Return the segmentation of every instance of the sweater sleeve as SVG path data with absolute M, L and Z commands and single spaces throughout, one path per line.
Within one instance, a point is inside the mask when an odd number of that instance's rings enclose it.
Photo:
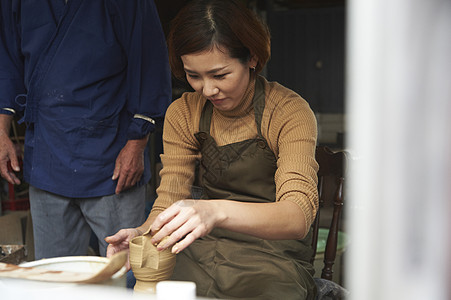
M 318 165 L 315 159 L 315 154 L 317 134 L 317 126 L 315 117 L 307 102 L 295 93 L 276 84 L 272 84 L 269 89 L 268 93 L 267 110 L 266 127 L 263 119 L 262 127 L 267 129 L 267 134 L 270 146 L 273 150 L 277 158 L 277 170 L 275 175 L 276 191 L 276 201 L 291 201 L 297 204 L 305 214 L 306 228 L 309 228 L 315 218 L 318 207 L 317 177 Z
M 160 171 L 161 183 L 157 190 L 158 196 L 152 209 L 151 216 L 155 217 L 162 211 L 177 201 L 181 199 L 191 198 L 191 190 L 194 178 L 196 160 L 200 159 L 199 145 L 194 136 L 195 126 L 192 124 L 197 124 L 199 119 L 194 112 L 194 108 L 188 106 L 187 93 L 179 99 L 173 102 L 169 107 L 167 111 L 164 124 L 163 141 L 164 154 L 161 155 L 161 160 L 164 168 Z

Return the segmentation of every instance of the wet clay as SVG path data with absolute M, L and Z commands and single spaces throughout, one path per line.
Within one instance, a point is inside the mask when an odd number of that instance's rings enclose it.
M 175 265 L 176 255 L 171 253 L 171 248 L 159 252 L 156 247 L 150 242 L 151 238 L 150 234 L 144 234 L 146 235 L 136 237 L 130 241 L 129 247 L 130 249 L 130 264 L 133 272 L 136 279 L 136 283 L 134 289 L 136 291 L 150 293 L 155 293 L 156 282 L 167 280 L 171 277 Z

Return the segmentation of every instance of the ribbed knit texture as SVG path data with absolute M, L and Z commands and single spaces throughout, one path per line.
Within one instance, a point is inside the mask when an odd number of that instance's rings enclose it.
M 262 117 L 261 132 L 277 159 L 277 170 L 275 175 L 276 191 L 276 201 L 291 201 L 299 205 L 305 215 L 307 229 L 314 220 L 318 206 L 317 179 L 318 165 L 314 159 L 317 133 L 316 119 L 307 102 L 294 92 L 275 82 L 269 82 L 265 81 L 265 109 Z M 156 200 L 151 213 L 154 217 L 177 200 L 190 198 L 194 175 L 195 160 L 200 158 L 199 145 L 194 135 L 199 129 L 199 121 L 203 106 L 206 100 L 201 94 L 193 92 L 184 94 L 171 104 L 166 114 L 163 137 L 164 153 L 161 157 L 163 168 L 160 173 L 162 179 L 157 192 L 158 196 Z M 242 103 L 232 111 L 222 112 L 214 108 L 210 132 L 219 146 L 257 137 L 257 131 L 252 103 L 255 85 L 255 79 L 250 84 L 244 96 Z

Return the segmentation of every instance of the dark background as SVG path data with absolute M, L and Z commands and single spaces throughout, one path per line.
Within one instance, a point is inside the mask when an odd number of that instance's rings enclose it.
M 270 80 L 276 81 L 294 90 L 309 102 L 315 113 L 344 114 L 344 69 L 345 47 L 345 0 L 242 0 L 248 7 L 254 10 L 265 19 L 271 32 L 272 42 L 272 49 L 271 58 L 263 74 Z M 162 25 L 166 34 L 170 27 L 170 21 L 189 0 L 156 0 L 155 2 L 158 8 Z M 174 98 L 178 97 L 180 90 L 187 87 L 179 82 L 175 82 Z

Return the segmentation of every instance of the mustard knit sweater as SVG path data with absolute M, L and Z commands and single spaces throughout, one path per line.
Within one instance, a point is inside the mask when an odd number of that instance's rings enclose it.
M 275 82 L 269 82 L 265 80 L 265 107 L 262 118 L 261 131 L 270 148 L 274 153 L 277 160 L 277 170 L 275 174 L 276 194 L 276 201 L 291 201 L 297 204 L 305 214 L 306 228 L 310 226 L 314 219 L 318 208 L 317 177 L 318 165 L 315 159 L 315 151 L 317 132 L 316 119 L 307 102 L 294 92 Z M 194 134 L 199 131 L 199 122 L 203 106 L 206 100 L 200 93 L 190 92 L 184 94 L 170 105 L 166 113 L 163 136 L 163 146 L 164 152 L 161 156 L 163 168 L 160 173 L 161 183 L 157 190 L 158 195 L 151 213 L 151 217 L 155 218 L 159 213 L 178 200 L 191 198 L 191 189 L 194 179 L 195 160 L 200 158 L 200 146 Z M 257 131 L 252 102 L 256 80 L 251 80 L 240 105 L 231 111 L 224 112 L 213 108 L 210 133 L 219 146 L 257 137 Z

